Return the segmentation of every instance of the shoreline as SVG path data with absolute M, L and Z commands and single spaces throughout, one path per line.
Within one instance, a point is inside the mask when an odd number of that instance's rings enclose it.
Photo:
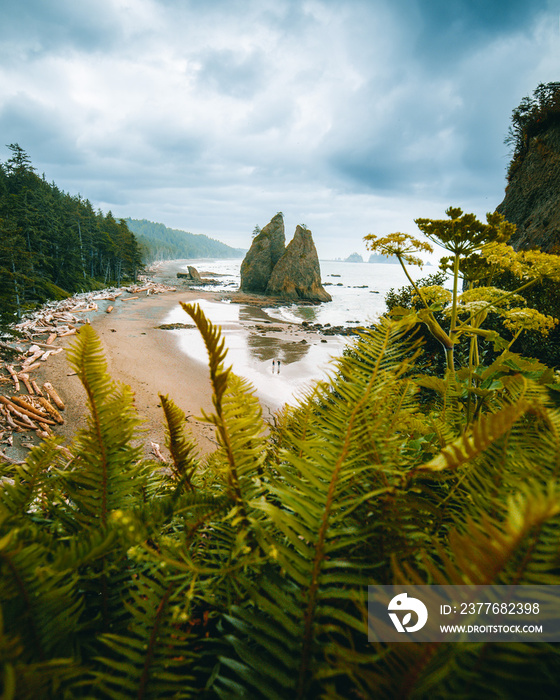
M 166 456 L 164 418 L 158 394 L 168 395 L 185 413 L 188 427 L 196 443 L 200 457 L 215 451 L 214 427 L 197 419 L 203 411 L 213 411 L 209 373 L 206 363 L 192 358 L 182 351 L 177 334 L 158 328 L 181 301 L 189 303 L 201 299 L 216 303 L 226 299 L 233 303 L 252 307 L 255 317 L 235 324 L 234 333 L 250 333 L 252 329 L 265 340 L 268 332 L 276 338 L 282 338 L 287 344 L 328 342 L 319 337 L 319 330 L 273 318 L 273 326 L 260 326 L 261 322 L 269 324 L 263 311 L 263 321 L 258 318 L 263 307 L 275 305 L 273 300 L 240 293 L 190 288 L 177 279 L 176 273 L 184 269 L 184 261 L 165 261 L 146 275 L 152 282 L 176 287 L 177 291 L 168 291 L 147 296 L 145 292 L 134 299 L 128 294 L 114 302 L 98 301 L 98 310 L 83 314 L 95 330 L 102 344 L 108 372 L 114 381 L 129 385 L 133 389 L 138 415 L 144 420 L 141 441 L 147 456 L 155 442 Z M 54 355 L 33 372 L 33 377 L 41 385 L 46 381 L 53 384 L 66 406 L 63 416 L 66 422 L 53 431 L 67 443 L 84 423 L 87 413 L 85 392 L 78 378 L 73 372 L 63 351 Z M 32 432 L 14 434 L 14 447 L 4 447 L 2 451 L 9 459 L 24 459 L 26 443 L 38 444 L 39 438 Z M 55 340 L 53 349 L 68 348 L 76 339 L 72 335 Z M 259 397 L 265 416 L 278 408 Z M 14 388 L 2 383 L 0 393 L 12 394 Z M 111 313 L 105 313 L 110 303 L 113 307 Z M 192 322 L 185 313 L 185 322 Z

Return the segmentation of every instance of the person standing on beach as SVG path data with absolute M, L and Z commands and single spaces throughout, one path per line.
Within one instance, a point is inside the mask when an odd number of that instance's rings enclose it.
M 280 367 L 281 361 L 279 360 L 277 360 L 277 373 L 280 373 Z
M 275 360 L 272 360 L 272 372 L 274 375 L 275 371 Z

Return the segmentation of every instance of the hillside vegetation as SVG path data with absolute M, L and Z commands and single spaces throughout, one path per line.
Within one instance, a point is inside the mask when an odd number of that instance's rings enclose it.
M 8 147 L 13 155 L 0 167 L 0 325 L 5 326 L 19 319 L 23 312 L 49 299 L 60 299 L 73 293 L 133 280 L 142 266 L 141 251 L 136 239 L 122 219 L 116 220 L 110 212 L 95 211 L 89 200 L 63 192 L 54 184 L 37 175 L 29 157 L 19 145 L 13 144 Z
M 202 234 L 195 234 L 180 230 L 168 228 L 163 223 L 155 223 L 144 219 L 140 220 L 127 218 L 126 222 L 130 230 L 134 232 L 143 248 L 143 257 L 146 262 L 167 259 L 212 258 L 225 259 L 242 257 L 246 251 L 239 249 L 233 248 L 217 240 L 208 237 Z
M 560 122 L 560 82 L 551 82 L 546 84 L 541 84 L 533 91 L 533 95 L 524 97 L 518 106 L 513 110 L 509 130 L 505 142 L 512 150 L 512 158 L 508 168 L 508 180 L 511 181 L 528 150 L 532 138 L 544 132 L 551 126 Z

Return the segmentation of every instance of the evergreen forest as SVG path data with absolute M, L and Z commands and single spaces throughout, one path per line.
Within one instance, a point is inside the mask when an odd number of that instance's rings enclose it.
M 221 259 L 238 258 L 243 257 L 246 251 L 241 249 L 233 248 L 219 241 L 202 234 L 195 234 L 180 230 L 168 228 L 163 223 L 156 223 L 146 220 L 139 220 L 127 218 L 126 223 L 144 249 L 144 262 L 152 262 L 156 260 L 173 259 L 214 258 Z
M 142 249 L 124 220 L 114 218 L 110 211 L 106 214 L 94 210 L 89 200 L 63 192 L 53 183 L 49 183 L 37 174 L 28 155 L 18 144 L 10 144 L 11 157 L 0 166 L 0 325 L 6 326 L 18 320 L 25 311 L 49 299 L 60 299 L 73 293 L 120 284 L 127 280 L 135 280 L 138 272 L 142 267 Z

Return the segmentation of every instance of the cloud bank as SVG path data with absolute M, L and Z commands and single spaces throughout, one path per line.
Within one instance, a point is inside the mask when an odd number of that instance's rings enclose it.
M 312 230 L 321 257 L 347 256 L 355 250 L 364 253 L 362 238 L 368 232 L 415 231 L 415 216 L 440 216 L 451 203 L 483 216 L 502 200 L 509 154 L 503 143 L 513 108 L 540 83 L 559 79 L 559 16 L 556 2 L 453 0 L 219 0 L 203 3 L 192 0 L 52 0 L 28 0 L 0 8 L 0 128 L 5 144 L 18 143 L 27 151 L 38 171 L 70 193 L 88 197 L 94 205 L 117 216 L 152 219 L 173 227 L 209 235 L 237 247 L 248 247 L 254 224 L 264 225 L 279 209 L 284 212 L 288 230 L 303 222 Z M 5 161 L 9 152 L 0 146 L 0 158 Z

